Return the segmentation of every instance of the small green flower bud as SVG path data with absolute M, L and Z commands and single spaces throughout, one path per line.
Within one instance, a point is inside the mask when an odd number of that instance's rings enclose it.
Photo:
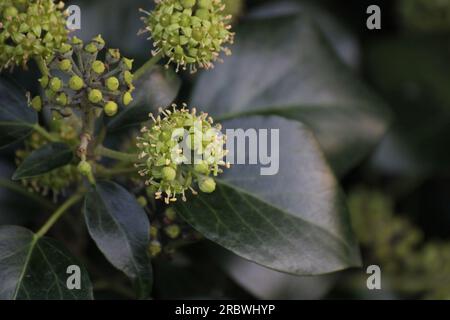
M 164 213 L 166 217 L 169 221 L 173 221 L 175 220 L 177 215 L 176 214 L 175 210 L 172 208 L 170 207 L 166 209 L 165 213 Z
M 102 46 L 102 50 L 105 44 L 105 42 L 101 35 L 100 34 L 98 35 L 94 38 L 93 37 L 93 41 L 97 43 L 97 44 Z
M 155 240 L 156 241 L 151 241 L 150 245 L 148 250 L 151 257 L 155 257 L 159 255 L 160 254 L 162 250 L 162 246 L 161 246 L 160 242 Z
M 82 89 L 84 86 L 84 82 L 79 76 L 75 75 L 71 77 L 69 81 L 69 85 L 70 89 L 77 91 Z
M 98 103 L 102 101 L 103 97 L 102 92 L 100 90 L 96 89 L 92 89 L 89 93 L 88 98 L 90 102 L 94 103 Z
M 95 60 L 92 65 L 92 69 L 95 73 L 100 74 L 102 74 L 105 70 L 105 66 L 103 62 L 98 60 Z
M 131 85 L 133 80 L 133 74 L 129 71 L 128 70 L 124 72 L 123 77 L 124 75 L 124 80 L 126 84 Z
M 118 106 L 117 103 L 113 102 L 114 101 L 110 101 L 105 104 L 104 109 L 105 114 L 111 117 L 117 114 L 118 110 Z
M 197 17 L 201 19 L 206 20 L 208 19 L 209 13 L 207 9 L 198 9 L 195 14 L 196 16 Z
M 158 235 L 159 231 L 158 228 L 152 225 L 150 228 L 149 234 L 150 232 L 150 238 L 152 239 L 156 239 Z
M 168 225 L 164 230 L 167 236 L 172 239 L 175 239 L 179 237 L 181 233 L 181 230 L 179 226 L 177 225 Z
M 58 92 L 62 87 L 62 82 L 59 78 L 55 77 L 50 80 L 50 89 L 54 91 L 54 92 Z
M 208 9 L 212 8 L 212 1 L 210 0 L 198 0 L 198 5 L 199 7 L 204 9 Z
M 40 82 L 42 88 L 46 88 L 47 87 L 49 82 L 49 78 L 46 76 L 41 77 L 38 81 Z
M 78 168 L 77 168 L 79 173 L 84 176 L 88 176 L 92 174 L 92 168 L 89 162 L 85 161 L 81 161 L 78 166 Z
M 71 70 L 72 68 L 72 64 L 70 60 L 69 59 L 65 59 L 59 62 L 59 69 L 62 71 L 67 72 Z
M 90 43 L 86 45 L 84 49 L 85 49 L 85 51 L 89 53 L 94 54 L 98 52 L 97 46 L 94 45 L 96 44 Z
M 111 64 L 116 63 L 120 60 L 121 54 L 120 56 L 120 51 L 117 49 L 109 49 L 106 55 L 106 59 L 107 63 Z
M 216 184 L 213 178 L 208 177 L 199 181 L 199 187 L 202 192 L 206 193 L 210 193 L 214 192 L 216 188 Z
M 194 0 L 182 0 L 181 3 L 184 8 L 189 9 L 193 7 L 194 7 L 196 1 Z
M 37 96 L 32 99 L 31 104 L 32 108 L 38 112 L 40 112 L 42 109 L 42 100 L 40 96 Z
M 148 204 L 147 199 L 143 196 L 141 196 L 137 198 L 137 201 L 141 207 L 146 207 Z
M 207 174 L 211 171 L 210 170 L 209 166 L 206 161 L 202 161 L 199 163 L 194 165 L 194 171 L 201 174 Z
M 10 18 L 15 17 L 18 15 L 18 11 L 16 7 L 11 6 L 4 9 L 3 13 L 3 17 L 6 19 Z
M 128 106 L 133 100 L 132 96 L 130 92 L 127 92 L 123 95 L 122 102 L 125 106 Z
M 176 170 L 170 167 L 164 167 L 162 170 L 162 178 L 167 181 L 173 181 L 176 177 Z
M 68 98 L 66 94 L 65 93 L 61 93 L 57 96 L 56 101 L 59 105 L 63 106 L 67 105 L 68 101 Z
M 75 36 L 70 40 L 72 40 L 72 44 L 78 46 L 78 45 L 82 45 L 83 43 L 83 41 L 79 38 Z
M 131 70 L 133 65 L 133 62 L 134 60 L 126 58 L 122 58 L 122 61 L 125 66 L 128 70 Z
M 116 91 L 119 87 L 120 84 L 118 79 L 115 77 L 109 77 L 106 81 L 106 86 L 108 89 L 112 91 Z
M 61 46 L 59 51 L 64 54 L 68 53 L 72 50 L 72 46 L 69 44 L 65 43 L 64 42 Z

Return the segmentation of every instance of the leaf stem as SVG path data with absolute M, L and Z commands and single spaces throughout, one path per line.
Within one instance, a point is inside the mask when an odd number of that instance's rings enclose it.
M 55 137 L 53 137 L 45 128 L 41 126 L 37 123 L 32 125 L 32 128 L 46 139 L 51 142 L 55 142 L 60 141 Z
M 39 230 L 36 234 L 36 236 L 40 238 L 41 237 L 45 235 L 48 231 L 59 219 L 66 211 L 82 199 L 84 195 L 85 194 L 81 192 L 77 192 L 77 193 L 73 195 L 64 202 L 50 217 L 47 221 Z
M 133 79 L 136 80 L 137 80 L 144 75 L 146 71 L 152 68 L 160 61 L 163 56 L 162 52 L 156 54 L 138 69 L 134 72 L 134 76 Z
M 103 177 L 108 178 L 112 176 L 119 175 L 124 175 L 128 174 L 137 173 L 137 169 L 133 167 L 117 168 L 110 168 L 112 169 L 101 167 L 97 167 L 97 171 L 98 175 Z
M 103 156 L 109 158 L 125 162 L 133 162 L 137 161 L 138 157 L 136 154 L 133 154 L 125 153 L 110 149 L 103 146 L 99 146 L 96 151 L 97 155 Z
M 44 60 L 42 57 L 43 56 L 36 56 L 35 59 L 35 61 L 43 77 L 44 76 L 48 76 L 49 72 L 48 73 L 48 69 Z

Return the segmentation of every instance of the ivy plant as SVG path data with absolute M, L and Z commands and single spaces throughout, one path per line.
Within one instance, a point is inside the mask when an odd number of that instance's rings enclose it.
M 26 67 L 32 59 L 38 67 L 40 92 L 32 98 L 3 77 L 0 83 L 0 146 L 14 149 L 17 168 L 9 180 L 0 183 L 34 202 L 34 213 L 42 224 L 27 226 L 0 225 L 0 299 L 93 299 L 95 290 L 90 274 L 96 267 L 87 252 L 73 252 L 71 245 L 48 236 L 65 217 L 74 220 L 73 229 L 84 228 L 83 237 L 90 237 L 98 249 L 94 255 L 101 255 L 131 280 L 120 290 L 132 298 L 151 299 L 154 280 L 152 265 L 159 264 L 181 248 L 202 241 L 212 241 L 239 256 L 268 268 L 294 275 L 319 275 L 360 265 L 359 248 L 352 232 L 345 196 L 337 178 L 362 159 L 385 132 L 388 118 L 381 101 L 354 76 L 322 34 L 323 30 L 304 12 L 296 12 L 284 17 L 254 16 L 231 30 L 231 19 L 222 0 L 158 0 L 152 9 L 142 10 L 142 33 L 151 40 L 152 54 L 146 63 L 136 67 L 132 57 L 124 57 L 119 49 L 110 48 L 100 34 L 86 42 L 65 31 L 65 7 L 50 0 L 31 1 L 7 0 L 0 3 L 0 14 L 3 26 L 0 30 L 0 67 L 5 73 L 12 69 Z M 225 129 L 279 129 L 279 172 L 274 175 L 260 175 L 260 165 L 230 165 L 227 161 Z M 190 101 L 174 103 L 182 82 L 177 73 L 198 72 Z M 179 128 L 189 133 L 185 140 L 189 149 L 204 160 L 187 164 L 175 147 Z M 78 283 L 70 276 L 73 266 L 78 267 Z

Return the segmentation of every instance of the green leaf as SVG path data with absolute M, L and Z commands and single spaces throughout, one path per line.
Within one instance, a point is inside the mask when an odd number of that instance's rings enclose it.
M 238 29 L 232 56 L 226 58 L 224 64 L 218 64 L 214 71 L 202 73 L 195 87 L 192 99 L 192 105 L 209 112 L 216 117 L 234 118 L 244 114 L 270 114 L 296 120 L 308 125 L 313 131 L 335 171 L 339 174 L 345 173 L 363 158 L 380 139 L 386 130 L 388 116 L 383 104 L 354 74 L 336 55 L 312 20 L 304 13 L 278 18 L 249 20 Z
M 218 182 L 216 191 L 211 194 L 201 194 L 189 198 L 187 203 L 177 203 L 176 207 L 180 215 L 204 236 L 246 259 L 276 270 L 299 275 L 321 274 L 359 265 L 360 261 L 358 248 L 350 226 L 348 212 L 344 197 L 333 174 L 312 134 L 299 122 L 273 116 L 269 117 L 254 116 L 249 118 L 237 119 L 224 123 L 224 128 L 261 129 L 279 129 L 279 156 L 275 153 L 274 144 L 270 143 L 274 159 L 279 159 L 279 169 L 278 174 L 262 176 L 259 165 L 248 165 L 250 154 L 246 153 L 247 165 L 233 165 Z
M 0 300 L 7 299 L 44 299 L 48 300 L 61 299 L 92 299 L 92 286 L 87 272 L 81 264 L 73 258 L 69 252 L 56 241 L 46 237 L 40 238 L 27 229 L 17 226 L 0 226 Z M 67 286 L 68 279 L 71 275 L 67 268 L 73 265 L 80 267 L 80 280 L 81 288 L 69 290 Z
M 309 276 L 299 276 L 283 273 L 269 269 L 248 261 L 223 249 L 216 245 L 207 247 L 209 258 L 219 265 L 228 276 L 243 288 L 244 288 L 256 298 L 266 300 L 315 300 L 324 298 L 335 284 L 339 277 L 339 274 L 329 274 L 311 277 Z
M 108 128 L 113 131 L 137 126 L 149 119 L 148 114 L 155 111 L 160 107 L 166 108 L 175 98 L 181 86 L 181 82 L 177 75 L 170 69 L 166 69 L 161 66 L 155 66 L 148 71 L 135 83 L 136 89 L 133 93 L 134 102 L 129 107 L 111 120 L 108 125 Z
M 21 92 L 15 87 L 9 84 L 4 80 L 0 78 L 0 148 L 4 147 L 12 143 L 27 137 L 32 131 L 32 127 L 37 121 L 37 114 L 33 109 L 28 106 L 25 94 Z
M 33 177 L 41 175 L 68 164 L 73 160 L 73 153 L 70 147 L 63 143 L 49 143 L 34 151 L 26 158 L 13 175 L 12 179 L 16 180 Z
M 125 273 L 128 277 L 132 279 L 139 292 L 139 296 L 142 298 L 148 297 L 151 291 L 152 281 L 152 273 L 150 260 L 147 253 L 149 242 L 149 232 L 150 228 L 148 219 L 144 210 L 130 193 L 122 187 L 112 182 L 99 182 L 93 190 L 86 195 L 84 210 L 85 218 L 89 232 L 99 248 L 112 265 Z

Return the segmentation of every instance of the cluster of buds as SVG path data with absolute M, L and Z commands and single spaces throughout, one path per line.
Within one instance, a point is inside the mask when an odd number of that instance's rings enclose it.
M 70 186 L 80 180 L 76 164 L 68 164 L 64 166 L 53 170 L 45 174 L 33 178 L 23 179 L 21 181 L 22 183 L 29 191 L 42 194 L 44 196 L 51 194 L 56 202 L 59 195 L 64 193 Z M 52 122 L 52 130 L 50 134 L 52 137 L 60 139 L 68 144 L 75 145 L 78 143 L 78 134 L 73 125 L 62 120 Z M 35 131 L 24 143 L 24 149 L 16 150 L 16 165 L 18 166 L 34 151 L 48 143 L 48 140 Z
M 157 48 L 151 54 L 156 55 L 161 54 L 169 58 L 168 64 L 172 62 L 177 65 L 177 72 L 181 66 L 185 71 L 189 65 L 191 72 L 195 72 L 197 67 L 208 69 L 213 67 L 213 63 L 218 60 L 220 52 L 224 51 L 227 55 L 232 54 L 230 50 L 223 46 L 227 43 L 233 43 L 234 33 L 230 32 L 231 26 L 228 24 L 232 17 L 223 13 L 225 6 L 222 0 L 156 0 L 156 8 L 151 13 L 141 10 L 148 15 L 142 19 L 147 27 L 140 32 L 150 32 L 154 47 Z
M 66 28 L 66 20 L 67 14 L 64 10 L 64 3 L 60 2 L 57 4 L 52 0 L 1 0 L 0 5 L 0 71 L 4 68 L 13 68 L 18 65 L 25 66 L 28 60 L 33 57 L 40 57 L 45 60 L 51 57 L 54 51 L 60 48 L 67 40 L 68 32 Z
M 32 107 L 39 111 L 43 105 L 50 105 L 53 110 L 58 112 L 65 117 L 72 115 L 72 109 L 87 105 L 102 109 L 106 115 L 113 116 L 117 113 L 120 105 L 126 106 L 130 104 L 133 99 L 131 94 L 134 89 L 132 82 L 133 78 L 132 69 L 133 60 L 122 57 L 118 49 L 108 49 L 104 55 L 104 60 L 100 58 L 100 54 L 106 45 L 100 34 L 85 45 L 79 38 L 73 37 L 70 44 L 65 44 L 54 57 L 48 66 L 48 75 L 44 75 L 39 81 L 45 93 L 43 102 L 40 96 L 34 98 L 31 103 Z
M 178 217 L 174 209 L 170 207 L 167 207 L 164 212 L 156 214 L 154 212 L 150 217 L 151 222 L 150 235 L 150 243 L 148 249 L 149 255 L 154 258 L 162 254 L 169 255 L 174 253 L 180 243 L 188 244 L 189 243 L 195 242 L 201 239 L 201 235 L 197 232 L 184 221 Z M 144 197 L 140 197 L 138 202 L 144 202 L 143 205 L 146 205 Z
M 141 130 L 142 135 L 137 138 L 137 146 L 140 151 L 139 160 L 136 166 L 139 170 L 139 174 L 147 179 L 145 183 L 150 193 L 154 193 L 156 199 L 163 199 L 168 204 L 177 200 L 178 195 L 182 195 L 182 200 L 186 201 L 186 191 L 190 190 L 194 195 L 198 192 L 193 188 L 197 184 L 201 192 L 211 193 L 215 190 L 216 184 L 214 177 L 223 172 L 222 166 L 229 167 L 228 163 L 223 160 L 227 153 L 224 147 L 225 143 L 225 136 L 220 132 L 221 128 L 220 124 L 213 126 L 213 119 L 205 113 L 197 114 L 196 109 L 188 110 L 185 104 L 179 110 L 175 104 L 172 110 L 160 110 L 160 114 L 156 118 L 150 113 L 153 123 L 148 127 L 144 126 Z

